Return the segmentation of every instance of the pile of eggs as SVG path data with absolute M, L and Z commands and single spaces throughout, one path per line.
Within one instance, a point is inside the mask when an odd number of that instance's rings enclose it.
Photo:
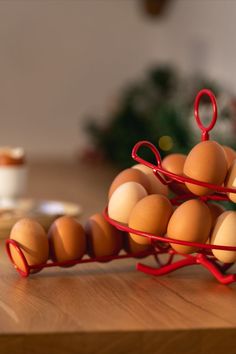
M 214 245 L 236 246 L 236 211 L 227 211 L 219 204 L 203 201 L 200 197 L 214 193 L 212 189 L 189 183 L 172 182 L 169 187 L 161 182 L 154 174 L 152 170 L 144 165 L 139 164 L 123 171 L 113 180 L 108 193 L 108 214 L 110 218 L 133 229 L 178 240 L 200 243 L 210 243 Z M 102 213 L 98 213 L 88 219 L 84 227 L 76 220 L 67 216 L 61 217 L 54 221 L 47 233 L 39 223 L 32 219 L 27 218 L 19 220 L 12 228 L 10 238 L 18 243 L 29 265 L 33 266 L 45 263 L 50 259 L 57 262 L 63 262 L 82 259 L 85 254 L 93 258 L 98 257 L 115 256 L 123 249 L 127 252 L 135 254 L 150 250 L 152 246 L 150 238 L 131 233 L 127 234 L 118 230 L 106 221 Z M 220 145 L 214 141 L 205 141 L 196 145 L 187 156 L 180 154 L 172 154 L 163 159 L 162 167 L 167 171 L 211 184 L 230 187 L 236 187 L 236 152 L 228 147 Z M 215 257 L 222 262 L 229 263 L 236 261 L 236 252 L 223 250 L 212 250 Z M 191 192 L 192 197 L 178 206 L 173 206 L 169 198 L 170 191 L 178 194 L 185 194 Z M 176 252 L 184 254 L 198 251 L 195 247 L 172 243 L 170 245 Z M 24 268 L 21 257 L 14 247 L 10 245 L 12 258 L 16 266 L 20 269 Z M 229 200 L 236 202 L 236 194 L 229 193 Z
M 201 197 L 213 194 L 214 190 L 198 185 L 190 183 L 183 184 L 175 181 L 170 184 L 171 191 L 177 194 L 192 194 L 192 199 L 187 200 L 177 207 L 173 206 L 168 198 L 169 192 L 167 185 L 162 184 L 160 180 L 154 175 L 151 169 L 143 165 L 139 164 L 123 171 L 114 180 L 109 191 L 108 214 L 110 218 L 128 226 L 132 229 L 178 240 L 199 243 L 210 243 L 214 245 L 231 246 L 236 246 L 236 211 L 226 211 L 220 204 L 202 201 Z M 166 171 L 182 176 L 188 177 L 198 181 L 231 188 L 236 187 L 236 151 L 226 146 L 222 146 L 214 141 L 203 141 L 196 145 L 187 156 L 182 154 L 171 154 L 163 159 L 162 166 Z M 213 249 L 212 251 L 215 257 L 222 262 L 229 263 L 236 261 L 236 252 L 230 251 Z M 197 252 L 195 247 L 172 243 L 170 245 L 175 251 L 183 254 Z M 150 246 L 149 238 L 130 233 L 129 237 L 143 248 Z M 236 202 L 236 194 L 230 192 L 228 196 L 231 201 Z

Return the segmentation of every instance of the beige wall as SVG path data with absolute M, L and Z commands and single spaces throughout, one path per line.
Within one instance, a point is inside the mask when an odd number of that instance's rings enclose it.
M 0 144 L 24 145 L 31 156 L 46 154 L 72 156 L 77 149 L 85 144 L 86 140 L 82 130 L 83 121 L 86 113 L 103 112 L 109 103 L 109 98 L 128 80 L 140 75 L 149 64 L 159 60 L 167 60 L 175 62 L 181 69 L 190 71 L 194 68 L 203 67 L 206 73 L 221 80 L 236 91 L 235 69 L 236 57 L 235 30 L 236 1 L 224 0 L 185 0 L 173 1 L 167 16 L 154 20 L 148 20 L 143 15 L 137 0 L 78 0 L 50 1 L 44 0 L 20 1 L 9 0 L 0 2 Z

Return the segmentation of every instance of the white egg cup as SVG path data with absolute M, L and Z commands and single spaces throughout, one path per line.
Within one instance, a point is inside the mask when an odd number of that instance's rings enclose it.
M 0 198 L 5 200 L 18 198 L 23 196 L 25 194 L 27 185 L 27 167 L 23 164 L 21 165 L 1 165 L 0 168 Z

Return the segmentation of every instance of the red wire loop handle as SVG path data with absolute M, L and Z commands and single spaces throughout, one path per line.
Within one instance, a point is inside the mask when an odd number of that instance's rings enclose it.
M 19 273 L 22 277 L 28 277 L 30 272 L 30 266 L 29 266 L 22 250 L 17 242 L 12 239 L 7 239 L 6 242 L 6 250 L 9 258 L 14 265 L 15 268 Z M 21 260 L 23 264 L 23 267 L 24 269 L 19 268 L 15 263 L 12 256 L 11 247 L 15 249 L 18 253 Z
M 159 152 L 155 146 L 156 145 L 154 145 L 148 141 L 138 141 L 140 142 L 136 143 L 132 150 L 132 158 L 139 163 L 144 165 L 152 169 L 157 178 L 164 184 L 168 184 L 169 182 L 157 171 L 160 169 L 162 169 L 161 161 L 161 157 Z M 156 161 L 157 164 L 155 165 L 145 160 L 138 155 L 138 150 L 142 147 L 146 147 L 151 150 L 155 157 Z
M 156 145 L 154 145 L 148 141 L 138 141 L 140 142 L 136 143 L 132 150 L 132 158 L 136 161 L 142 164 L 144 164 L 152 169 L 156 169 L 156 165 L 151 164 L 153 163 L 148 162 L 142 158 L 138 155 L 138 151 L 140 148 L 141 147 L 146 147 L 150 149 L 153 153 L 155 156 L 155 157 L 157 164 L 158 167 L 161 167 L 161 157 L 159 152 L 155 146 Z
M 202 132 L 202 141 L 208 140 L 209 138 L 209 133 L 213 128 L 216 122 L 217 118 L 217 105 L 215 95 L 208 89 L 202 89 L 197 95 L 195 99 L 194 106 L 194 114 L 198 125 Z M 208 96 L 210 99 L 212 105 L 213 113 L 212 118 L 210 124 L 206 127 L 203 125 L 199 116 L 199 108 L 201 97 L 205 95 Z

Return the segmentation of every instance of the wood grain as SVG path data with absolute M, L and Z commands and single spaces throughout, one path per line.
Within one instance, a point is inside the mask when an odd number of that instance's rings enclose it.
M 20 278 L 6 258 L 3 241 L 0 245 L 0 354 L 38 353 L 59 354 L 79 353 L 84 354 L 96 353 L 100 354 L 121 353 L 134 354 L 199 353 L 205 354 L 218 353 L 236 353 L 235 331 L 236 327 L 236 285 L 224 286 L 217 283 L 208 272 L 197 266 L 180 270 L 170 275 L 156 278 L 135 271 L 136 260 L 125 260 L 106 263 L 86 264 L 66 269 L 62 268 L 47 269 L 26 279 Z M 106 190 L 115 172 L 101 167 L 93 167 L 50 162 L 33 165 L 31 171 L 30 195 L 34 197 L 63 199 L 81 203 L 85 210 L 83 222 L 89 214 L 102 209 L 106 202 Z M 151 258 L 144 263 L 154 264 Z

